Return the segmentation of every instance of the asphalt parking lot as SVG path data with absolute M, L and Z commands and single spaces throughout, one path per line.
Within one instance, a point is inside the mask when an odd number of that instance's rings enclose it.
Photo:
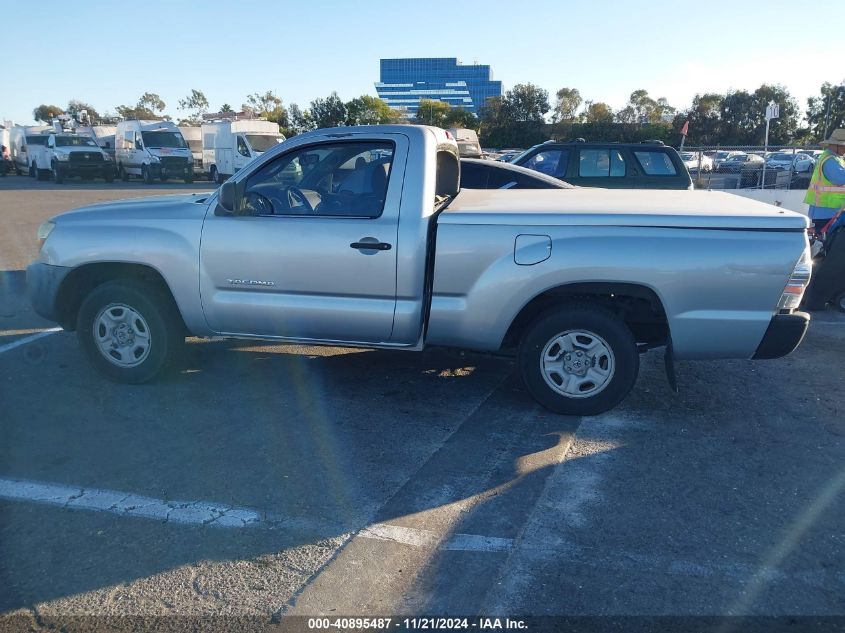
M 804 344 L 790 357 L 773 361 L 678 362 L 679 394 L 668 389 L 659 352 L 645 354 L 638 384 L 626 401 L 613 412 L 589 418 L 555 416 L 537 407 L 515 378 L 509 359 L 450 350 L 409 353 L 191 339 L 183 361 L 162 379 L 144 386 L 117 385 L 101 379 L 85 361 L 74 334 L 55 331 L 29 309 L 24 294 L 24 268 L 35 255 L 35 230 L 42 221 L 62 210 L 109 199 L 209 189 L 208 184 L 41 183 L 10 176 L 0 181 L 0 611 L 24 630 L 76 630 L 96 619 L 118 628 L 123 616 L 252 616 L 260 623 L 278 622 L 288 615 L 595 616 L 845 616 L 845 316 L 831 311 L 815 316 Z

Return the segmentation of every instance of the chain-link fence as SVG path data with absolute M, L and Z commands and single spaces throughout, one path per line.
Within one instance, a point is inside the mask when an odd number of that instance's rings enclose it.
M 759 146 L 702 146 L 698 147 L 684 147 L 681 154 L 697 188 L 712 189 L 807 189 L 817 159 L 822 150 L 816 147 L 772 147 L 766 148 Z

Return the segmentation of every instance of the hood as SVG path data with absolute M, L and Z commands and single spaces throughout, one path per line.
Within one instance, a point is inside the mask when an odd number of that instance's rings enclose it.
M 629 190 L 614 190 L 591 188 L 526 190 L 462 190 L 457 197 L 439 217 L 439 224 L 498 224 L 509 223 L 523 226 L 566 225 L 647 226 L 652 227 L 804 231 L 810 224 L 806 216 L 737 195 L 715 191 Z
M 156 196 L 99 203 L 63 213 L 51 219 L 58 225 L 80 222 L 110 223 L 115 222 L 131 222 L 139 220 L 177 220 L 199 218 L 204 216 L 208 201 L 215 191 L 205 193 Z

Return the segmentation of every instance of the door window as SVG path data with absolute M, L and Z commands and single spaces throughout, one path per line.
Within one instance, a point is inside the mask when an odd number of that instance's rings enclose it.
M 644 174 L 651 176 L 675 176 L 677 172 L 669 156 L 666 152 L 650 151 L 634 151 L 634 154 L 642 169 Z
M 616 149 L 583 149 L 580 151 L 579 170 L 579 176 L 584 177 L 624 177 L 626 172 L 625 162 L 620 151 Z
M 243 137 L 237 136 L 237 150 L 239 154 L 245 157 L 250 157 L 250 152 L 245 141 Z
M 142 140 L 142 136 L 140 132 L 136 132 L 135 135 L 134 145 L 135 149 L 140 150 L 144 149 L 143 148 Z
M 561 178 L 565 176 L 568 164 L 568 150 L 554 149 L 550 149 L 541 151 L 529 158 L 522 166 L 532 169 L 551 176 Z
M 394 150 L 393 144 L 388 142 L 346 142 L 303 147 L 288 153 L 266 165 L 248 178 L 239 211 L 241 215 L 302 215 L 377 218 L 383 213 Z

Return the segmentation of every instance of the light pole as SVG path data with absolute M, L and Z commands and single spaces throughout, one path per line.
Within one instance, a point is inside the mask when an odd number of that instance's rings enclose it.
M 831 103 L 831 96 L 830 91 L 827 96 L 827 104 L 825 120 L 824 127 L 823 140 L 827 139 L 829 119 Z M 839 89 L 845 87 L 845 78 L 840 84 L 835 87 L 836 94 L 838 97 Z

